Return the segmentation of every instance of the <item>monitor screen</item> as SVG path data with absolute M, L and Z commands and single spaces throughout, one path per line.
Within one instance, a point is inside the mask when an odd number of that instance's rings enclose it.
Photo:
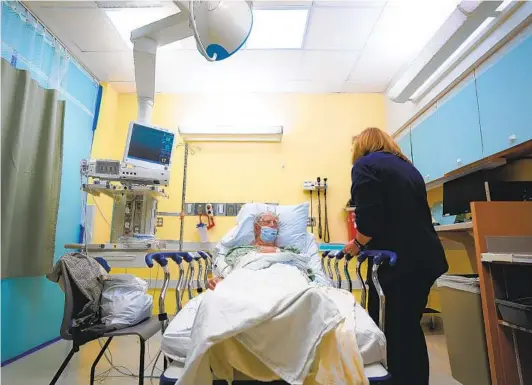
M 142 125 L 137 123 L 132 123 L 129 145 L 127 152 L 127 158 L 146 162 L 164 166 L 168 166 L 170 163 L 174 140 L 174 133 L 164 130 Z
M 479 171 L 445 183 L 443 185 L 443 215 L 458 215 L 468 213 L 470 212 L 470 202 L 479 201 L 486 201 L 487 199 L 485 186 L 486 176 L 482 171 Z

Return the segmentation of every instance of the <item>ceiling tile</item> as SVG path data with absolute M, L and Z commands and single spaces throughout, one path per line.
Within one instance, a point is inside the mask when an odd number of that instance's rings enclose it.
M 379 8 L 343 8 L 328 7 L 324 8 L 313 8 L 311 11 L 305 44 L 305 48 L 309 49 L 330 50 L 361 50 L 364 46 L 382 10 Z
M 48 8 L 97 8 L 97 4 L 93 1 L 29 1 L 23 4 L 29 8 L 33 7 Z
M 381 93 L 382 91 L 381 87 L 375 85 L 370 82 L 351 82 L 349 81 L 344 84 L 342 88 L 342 92 L 347 93 Z
M 363 82 L 366 83 L 370 82 L 377 88 L 384 90 L 397 71 L 402 67 L 402 60 L 396 60 L 391 56 L 389 57 L 384 55 L 382 51 L 367 49 L 363 51 L 359 60 L 349 76 L 348 80 L 357 83 Z
M 82 51 L 111 51 L 122 50 L 126 48 L 125 44 L 120 37 L 113 26 L 109 23 L 103 12 L 99 9 L 95 8 L 41 8 L 37 15 L 65 44 L 68 44 L 67 40 L 75 44 Z
M 353 51 L 316 51 L 308 50 L 303 53 L 300 69 L 298 72 L 300 79 L 316 81 L 321 79 L 326 80 L 334 80 L 345 81 L 349 76 L 359 56 L 359 52 Z
M 386 4 L 386 0 L 343 0 L 338 1 L 334 0 L 324 0 L 320 1 L 314 1 L 314 7 L 378 7 L 382 8 Z
M 83 52 L 79 54 L 79 58 L 91 71 L 97 78 L 105 81 L 112 82 L 134 81 L 134 74 L 133 55 L 131 51 L 117 51 L 113 52 Z

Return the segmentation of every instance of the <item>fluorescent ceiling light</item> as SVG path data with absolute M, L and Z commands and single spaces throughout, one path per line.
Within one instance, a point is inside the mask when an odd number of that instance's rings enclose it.
M 513 0 L 506 0 L 502 2 L 496 10 L 496 12 L 503 12 L 508 6 L 512 4 Z
M 205 126 L 179 126 L 178 131 L 183 140 L 190 142 L 194 141 L 213 142 L 223 141 L 236 142 L 279 142 L 282 140 L 283 130 L 282 126 L 251 126 L 217 126 L 213 127 Z
M 484 20 L 466 40 L 443 62 L 432 74 L 412 95 L 411 99 L 415 100 L 426 91 L 433 82 L 441 76 L 443 72 L 447 70 L 453 62 L 469 48 L 472 43 L 476 41 L 480 34 L 487 29 L 487 27 L 491 24 L 495 17 L 489 17 Z
M 308 9 L 294 9 L 262 10 L 253 10 L 253 25 L 251 33 L 246 44 L 246 48 L 251 49 L 297 49 L 302 48 L 308 17 Z
M 213 135 L 274 135 L 283 133 L 283 126 L 257 126 L 253 125 L 245 126 L 210 126 L 198 125 L 196 126 L 179 126 L 178 130 L 180 134 L 190 134 Z
M 104 9 L 104 11 L 128 47 L 132 49 L 133 45 L 130 39 L 133 30 L 180 12 L 177 7 L 156 7 L 154 8 L 126 8 Z M 182 44 L 179 41 L 159 48 L 159 50 L 168 49 L 173 49 L 182 48 Z

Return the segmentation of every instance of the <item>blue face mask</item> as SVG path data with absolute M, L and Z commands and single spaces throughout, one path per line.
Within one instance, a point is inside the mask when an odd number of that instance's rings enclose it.
M 277 236 L 278 232 L 278 230 L 270 227 L 262 226 L 261 228 L 261 232 L 260 237 L 263 242 L 268 243 L 273 243 L 275 240 Z

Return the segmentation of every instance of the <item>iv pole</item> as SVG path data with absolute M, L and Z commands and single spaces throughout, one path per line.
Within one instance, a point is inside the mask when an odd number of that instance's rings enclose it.
M 184 151 L 184 168 L 183 175 L 182 194 L 181 217 L 180 231 L 179 240 L 179 251 L 183 250 L 184 225 L 185 215 L 186 188 L 187 182 L 187 169 L 188 165 L 189 145 L 190 144 L 186 143 L 184 145 L 185 150 Z

